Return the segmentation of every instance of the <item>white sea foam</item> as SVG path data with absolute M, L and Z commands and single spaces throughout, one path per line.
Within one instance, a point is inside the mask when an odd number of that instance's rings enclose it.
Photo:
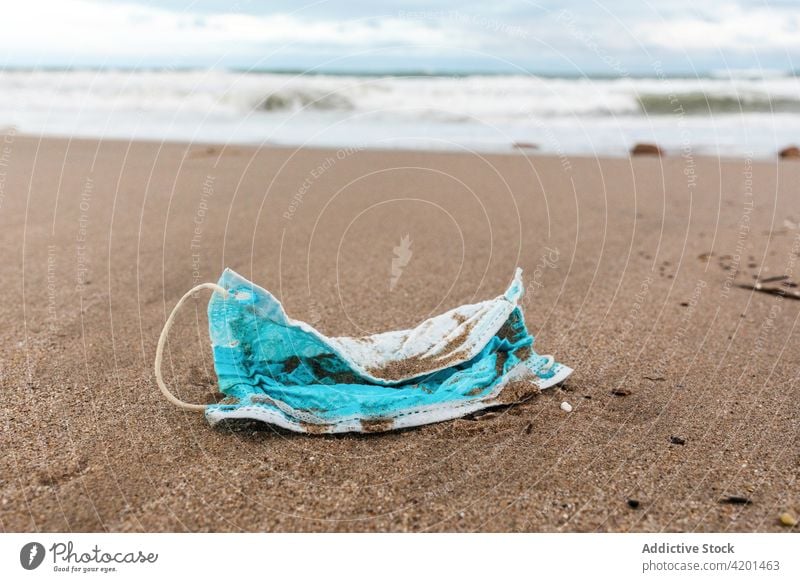
M 514 142 L 533 142 L 544 152 L 623 154 L 635 141 L 655 141 L 669 149 L 691 146 L 703 152 L 736 155 L 770 156 L 781 147 L 798 139 L 800 124 L 800 81 L 795 76 L 745 75 L 691 79 L 573 79 L 526 76 L 398 77 L 270 74 L 221 71 L 0 71 L 0 126 L 15 126 L 20 132 L 56 135 L 246 143 L 277 143 L 297 145 L 452 148 L 508 151 Z

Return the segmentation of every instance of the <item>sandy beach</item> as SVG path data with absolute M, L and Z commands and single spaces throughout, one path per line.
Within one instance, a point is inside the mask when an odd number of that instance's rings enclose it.
M 800 512 L 800 464 L 797 324 L 800 302 L 737 286 L 782 274 L 799 280 L 800 216 L 796 201 L 800 162 L 681 156 L 597 159 L 535 155 L 263 148 L 35 138 L 0 135 L 0 268 L 6 298 L 1 303 L 0 529 L 19 531 L 780 531 L 780 512 Z M 382 435 L 305 436 L 247 422 L 210 428 L 202 415 L 176 409 L 160 395 L 152 369 L 157 337 L 175 302 L 196 282 L 215 281 L 227 266 L 274 293 L 294 318 L 311 322 L 328 335 L 359 335 L 413 326 L 432 314 L 501 294 L 518 265 L 525 270 L 525 314 L 537 349 L 576 369 L 565 385 L 495 413 Z M 164 374 L 185 401 L 209 404 L 217 399 L 205 311 L 209 294 L 200 293 L 195 306 L 182 312 L 171 335 Z M 392 273 L 393 250 L 407 236 L 412 254 L 398 277 Z

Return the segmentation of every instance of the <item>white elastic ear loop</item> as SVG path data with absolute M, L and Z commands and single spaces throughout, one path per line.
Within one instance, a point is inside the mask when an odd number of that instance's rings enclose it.
M 177 302 L 165 323 L 158 341 L 154 365 L 156 378 L 157 383 L 163 395 L 173 404 L 183 409 L 201 411 L 205 410 L 206 405 L 192 404 L 183 402 L 171 393 L 164 382 L 161 369 L 162 365 L 164 345 L 165 346 L 168 334 L 173 324 L 176 314 L 185 301 L 196 292 L 203 289 L 210 289 L 219 293 L 224 297 L 227 297 L 229 293 L 226 289 L 214 283 L 202 283 L 192 288 Z

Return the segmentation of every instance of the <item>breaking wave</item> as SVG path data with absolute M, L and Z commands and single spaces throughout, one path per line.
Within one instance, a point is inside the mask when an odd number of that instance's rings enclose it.
M 800 79 L 790 75 L 740 75 L 693 78 L 557 78 L 519 75 L 415 76 L 303 75 L 212 70 L 204 71 L 5 71 L 0 71 L 0 127 L 12 126 L 21 132 L 92 137 L 101 136 L 128 138 L 252 142 L 309 143 L 320 145 L 374 144 L 395 147 L 455 147 L 465 145 L 482 149 L 504 148 L 515 141 L 537 143 L 542 151 L 626 151 L 631 142 L 643 140 L 675 145 L 684 139 L 675 129 L 675 114 L 686 115 L 698 146 L 729 151 L 762 151 L 768 153 L 800 133 Z
M 256 105 L 257 109 L 269 112 L 276 111 L 299 111 L 305 109 L 325 111 L 337 110 L 344 111 L 355 109 L 355 104 L 346 96 L 335 93 L 327 93 L 304 91 L 285 91 L 270 94 Z
M 716 115 L 746 113 L 800 113 L 800 99 L 783 96 L 772 96 L 768 94 L 763 94 L 718 95 L 701 92 L 689 92 L 675 95 L 653 94 L 638 96 L 641 112 L 646 115 L 669 115 L 682 112 L 689 115 Z
M 800 86 L 797 77 L 665 79 L 618 79 L 554 78 L 503 75 L 382 77 L 378 76 L 297 75 L 216 71 L 5 71 L 0 73 L 0 85 L 6 102 L 21 104 L 25 110 L 82 108 L 193 113 L 205 115 L 246 115 L 252 113 L 356 112 L 446 120 L 452 122 L 488 121 L 545 117 L 593 117 L 631 115 L 669 115 L 680 105 L 687 115 L 800 112 Z

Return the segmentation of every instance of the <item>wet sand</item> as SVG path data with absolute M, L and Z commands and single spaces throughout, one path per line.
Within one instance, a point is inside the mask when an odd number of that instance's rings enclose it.
M 798 275 L 800 163 L 703 158 L 565 159 L 545 156 L 314 150 L 58 140 L 6 136 L 0 161 L 0 234 L 4 299 L 0 304 L 2 456 L 0 462 L 0 529 L 8 531 L 786 531 L 777 521 L 781 511 L 800 511 L 800 467 L 797 323 L 800 302 L 739 288 L 754 276 Z M 156 342 L 166 317 L 180 296 L 196 282 L 215 281 L 226 265 L 275 293 L 293 317 L 311 322 L 329 335 L 356 335 L 415 325 L 429 315 L 502 293 L 518 265 L 525 269 L 527 323 L 540 353 L 550 353 L 577 370 L 564 386 L 494 414 L 382 435 L 304 436 L 249 423 L 210 428 L 200 414 L 178 410 L 159 394 L 152 369 Z M 165 374 L 173 389 L 190 402 L 212 402 L 216 393 L 203 295 L 180 315 L 170 339 Z M 398 245 L 411 252 L 401 269 L 391 269 Z M 750 504 L 719 503 L 728 496 L 746 497 Z

